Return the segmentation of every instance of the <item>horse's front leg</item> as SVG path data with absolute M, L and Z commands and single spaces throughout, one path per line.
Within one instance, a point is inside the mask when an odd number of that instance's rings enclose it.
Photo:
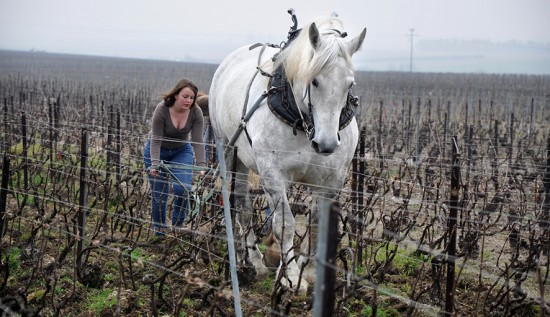
M 323 235 L 331 234 L 324 238 L 325 242 L 323 245 L 327 246 L 327 241 L 339 243 L 339 237 L 338 228 L 339 222 L 334 220 L 334 212 L 339 213 L 334 205 L 337 195 L 329 192 L 323 192 L 318 189 L 312 191 L 313 202 L 308 218 L 308 224 L 300 247 L 301 251 L 300 255 L 297 260 L 298 265 L 302 272 L 302 276 L 311 283 L 316 282 L 318 258 L 319 239 L 318 234 L 320 230 Z M 321 216 L 329 220 L 328 227 L 321 229 L 319 221 Z M 336 230 L 324 230 L 328 228 Z M 336 219 L 339 217 L 336 213 Z
M 302 270 L 302 275 L 308 282 L 313 283 L 315 280 L 315 257 L 317 249 L 318 218 L 317 199 L 313 199 L 313 203 L 307 216 L 307 222 L 300 247 L 301 253 L 297 260 L 298 267 Z
M 278 182 L 272 177 L 263 177 L 264 189 L 269 199 L 272 210 L 272 230 L 276 240 L 280 243 L 281 260 L 277 272 L 277 277 L 281 279 L 282 284 L 298 290 L 303 293 L 307 293 L 308 282 L 303 279 L 300 280 L 301 274 L 300 269 L 297 264 L 294 249 L 294 241 L 296 226 L 294 218 L 286 195 L 286 187 L 283 181 Z
M 256 224 L 254 220 L 251 200 L 249 192 L 248 179 L 248 170 L 244 164 L 239 160 L 235 162 L 236 166 L 235 193 L 235 209 L 238 215 L 238 231 L 240 239 L 239 248 L 240 259 L 244 262 L 245 266 L 252 264 L 255 269 L 255 275 L 250 277 L 252 280 L 266 277 L 268 273 L 268 268 L 264 265 L 261 252 L 257 246 L 256 236 L 254 232 L 254 228 Z

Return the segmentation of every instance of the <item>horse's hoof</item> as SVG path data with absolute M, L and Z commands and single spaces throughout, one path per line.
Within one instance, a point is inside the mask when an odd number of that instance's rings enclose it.
M 266 252 L 263 257 L 262 259 L 265 266 L 271 270 L 274 271 L 280 266 L 280 256 L 279 254 L 275 255 L 274 254 L 270 252 Z
M 239 268 L 238 273 L 238 280 L 241 285 L 250 285 L 252 282 L 258 278 L 258 273 L 256 269 L 252 266 L 243 266 Z
M 306 294 L 309 287 L 309 283 L 302 279 L 301 284 L 300 282 L 300 287 L 298 289 L 298 293 L 305 295 Z
M 269 273 L 269 269 L 268 268 L 264 266 L 265 267 L 257 267 L 256 270 L 256 278 L 259 279 L 263 279 L 267 277 Z
M 298 291 L 299 294 L 304 295 L 306 294 L 309 287 L 309 283 L 306 280 L 302 279 L 298 288 L 298 281 L 290 281 L 286 278 L 283 278 L 280 283 L 286 287 L 291 288 Z

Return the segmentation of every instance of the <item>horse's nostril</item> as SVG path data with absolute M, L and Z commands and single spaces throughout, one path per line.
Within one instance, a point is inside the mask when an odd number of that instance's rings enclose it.
M 330 148 L 325 147 L 321 147 L 318 142 L 312 141 L 312 147 L 315 151 L 317 153 L 325 155 L 329 155 L 333 153 L 334 153 L 335 148 L 330 147 Z
M 319 144 L 317 142 L 313 141 L 312 142 L 312 147 L 315 151 L 315 152 L 319 153 Z

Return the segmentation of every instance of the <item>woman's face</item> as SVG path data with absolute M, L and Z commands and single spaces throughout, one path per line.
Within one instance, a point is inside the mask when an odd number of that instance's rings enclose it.
M 174 105 L 178 108 L 183 109 L 188 109 L 193 105 L 195 98 L 195 94 L 193 90 L 187 87 L 184 87 L 175 97 L 175 101 Z

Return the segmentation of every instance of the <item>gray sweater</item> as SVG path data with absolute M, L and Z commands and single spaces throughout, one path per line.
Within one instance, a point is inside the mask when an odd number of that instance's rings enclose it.
M 181 148 L 185 143 L 192 142 L 195 158 L 195 165 L 206 166 L 203 138 L 204 122 L 202 110 L 196 105 L 190 108 L 189 116 L 185 125 L 182 129 L 178 129 L 174 126 L 170 117 L 169 108 L 164 105 L 164 101 L 162 101 L 155 108 L 152 118 L 152 129 L 149 134 L 151 141 L 151 161 L 152 165 L 156 165 L 160 164 L 160 148 L 171 149 Z

